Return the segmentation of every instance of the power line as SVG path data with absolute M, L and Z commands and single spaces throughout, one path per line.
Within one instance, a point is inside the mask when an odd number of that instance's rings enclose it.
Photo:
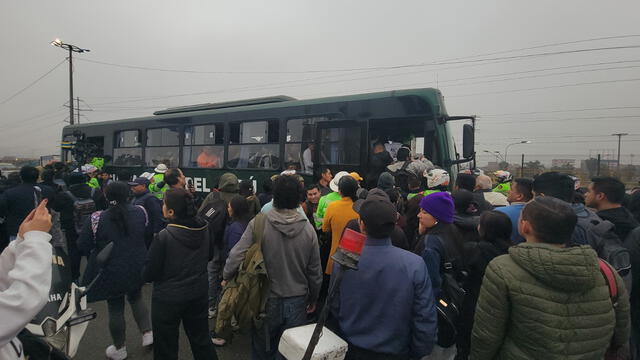
M 640 48 L 640 45 L 626 45 L 622 46 L 616 46 L 578 49 L 539 53 L 489 58 L 461 60 L 447 60 L 431 62 L 426 62 L 414 64 L 407 64 L 388 66 L 379 66 L 337 69 L 307 70 L 299 71 L 206 71 L 175 69 L 170 69 L 157 67 L 121 64 L 101 61 L 88 59 L 77 59 L 81 61 L 115 67 L 139 70 L 178 73 L 207 74 L 255 74 L 290 74 L 321 73 L 348 72 L 372 70 L 376 71 L 383 70 L 389 70 L 418 67 L 431 66 L 485 62 L 499 60 L 512 60 L 569 54 L 591 52 Z M 471 58 L 478 57 L 473 55 Z
M 501 122 L 486 121 L 478 122 L 481 124 L 493 125 L 496 124 L 512 124 L 516 125 L 521 123 L 536 122 L 552 122 L 563 121 L 586 120 L 592 120 L 615 119 L 640 118 L 640 115 L 617 115 L 615 116 L 607 116 L 585 117 L 572 118 L 554 119 L 531 119 L 512 121 L 499 121 Z
M 55 70 L 61 65 L 66 62 L 66 58 L 45 73 L 35 80 L 23 88 L 7 98 L 0 102 L 0 105 L 3 105 L 19 95 L 37 83 Z
M 640 78 L 632 78 L 630 79 L 622 79 L 588 82 L 576 83 L 559 85 L 540 87 L 519 89 L 515 89 L 502 91 L 476 93 L 456 95 L 449 95 L 449 97 L 462 97 L 482 95 L 491 95 L 498 94 L 519 92 L 539 90 L 559 88 L 578 86 L 587 85 L 594 85 L 612 83 L 629 82 L 640 81 Z
M 589 111 L 612 110 L 627 109 L 640 109 L 640 106 L 620 106 L 618 107 L 612 107 L 590 108 L 586 108 L 570 109 L 562 110 L 540 111 L 529 112 L 513 113 L 508 113 L 488 114 L 479 116 L 479 118 L 494 117 L 517 115 L 543 114 L 550 113 L 574 112 Z

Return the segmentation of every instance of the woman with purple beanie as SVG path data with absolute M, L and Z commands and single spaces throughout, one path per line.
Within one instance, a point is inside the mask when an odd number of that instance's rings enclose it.
M 427 195 L 420 200 L 420 210 L 418 214 L 419 226 L 419 239 L 414 252 L 421 256 L 426 264 L 436 302 L 441 298 L 441 290 L 445 272 L 451 275 L 458 280 L 463 280 L 463 272 L 465 268 L 462 257 L 463 251 L 463 239 L 458 229 L 453 223 L 455 211 L 454 201 L 448 192 L 438 192 Z M 427 359 L 453 359 L 456 352 L 456 347 L 442 344 L 439 333 L 438 341 L 432 353 Z

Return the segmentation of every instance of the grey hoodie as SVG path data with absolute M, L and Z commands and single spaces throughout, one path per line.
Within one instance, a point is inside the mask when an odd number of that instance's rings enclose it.
M 262 240 L 262 250 L 265 263 L 270 282 L 271 297 L 280 297 L 307 296 L 309 304 L 316 302 L 322 282 L 322 271 L 320 261 L 318 243 L 316 232 L 306 218 L 295 210 L 274 208 L 265 215 L 267 217 Z M 231 250 L 224 268 L 223 277 L 227 281 L 235 276 L 239 266 L 244 259 L 247 250 L 253 243 L 253 236 L 254 220 L 252 220 L 239 241 Z

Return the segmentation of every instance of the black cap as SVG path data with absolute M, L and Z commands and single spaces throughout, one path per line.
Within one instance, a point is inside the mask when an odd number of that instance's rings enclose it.
M 378 198 L 367 199 L 363 202 L 359 212 L 361 220 L 364 222 L 367 234 L 375 238 L 386 238 L 394 229 L 397 217 L 396 209 L 389 200 Z
M 127 183 L 131 186 L 135 186 L 140 185 L 148 186 L 150 183 L 149 179 L 148 179 L 144 177 L 138 177 L 132 181 L 131 181 Z

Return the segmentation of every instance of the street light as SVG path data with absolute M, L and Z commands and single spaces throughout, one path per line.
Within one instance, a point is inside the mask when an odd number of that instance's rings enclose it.
M 495 151 L 483 150 L 483 152 L 485 152 L 494 156 L 497 160 L 502 161 L 504 161 L 500 155 L 500 153 L 499 151 Z
M 66 50 L 67 50 L 69 54 L 68 58 L 69 62 L 69 86 L 70 96 L 69 100 L 70 118 L 70 124 L 73 125 L 74 123 L 74 117 L 73 94 L 73 69 L 72 56 L 73 52 L 82 53 L 91 51 L 88 49 L 80 48 L 80 47 L 70 44 L 63 43 L 59 38 L 57 38 L 49 44 Z
M 508 159 L 507 156 L 509 147 L 513 146 L 511 145 L 524 144 L 529 144 L 532 142 L 529 140 L 523 140 L 521 141 L 509 144 L 505 147 L 504 157 L 504 161 L 508 163 Z

